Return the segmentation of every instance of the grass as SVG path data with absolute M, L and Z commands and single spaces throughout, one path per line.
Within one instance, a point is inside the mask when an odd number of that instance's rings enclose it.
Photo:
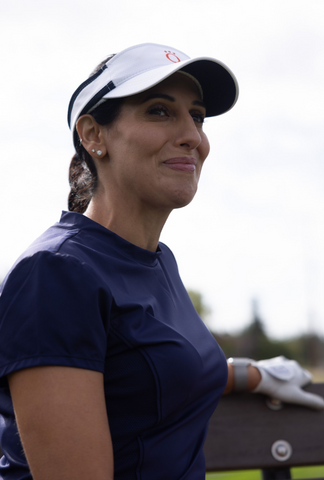
M 248 470 L 244 471 L 211 473 L 206 474 L 206 480 L 262 480 L 262 476 L 261 471 L 257 470 Z M 324 478 L 324 466 L 315 466 L 313 467 L 300 467 L 291 469 L 292 479 L 315 478 Z
M 262 480 L 261 474 L 260 471 L 256 470 L 248 470 L 244 471 L 230 472 L 210 473 L 206 475 L 206 480 L 240 480 Z

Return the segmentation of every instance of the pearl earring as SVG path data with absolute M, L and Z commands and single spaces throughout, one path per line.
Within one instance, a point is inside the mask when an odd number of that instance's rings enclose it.
M 94 153 L 97 153 L 98 156 L 101 156 L 102 155 L 102 151 L 100 150 L 95 151 L 95 149 L 92 149 L 93 154 Z

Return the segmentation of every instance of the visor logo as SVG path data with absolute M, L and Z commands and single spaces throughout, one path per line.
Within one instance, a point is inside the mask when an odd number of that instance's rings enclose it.
M 166 56 L 171 62 L 176 63 L 180 62 L 180 59 L 176 56 L 174 52 L 173 53 L 170 51 L 164 51 L 166 54 Z

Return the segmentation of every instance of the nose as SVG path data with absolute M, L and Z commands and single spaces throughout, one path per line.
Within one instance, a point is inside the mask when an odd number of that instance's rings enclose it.
M 198 148 L 202 140 L 201 134 L 194 121 L 191 115 L 187 111 L 186 115 L 183 115 L 178 121 L 174 131 L 175 135 L 175 141 L 178 146 L 191 150 Z

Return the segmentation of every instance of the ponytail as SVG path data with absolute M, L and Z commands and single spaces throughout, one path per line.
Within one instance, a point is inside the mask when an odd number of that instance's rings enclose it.
M 72 157 L 69 169 L 69 182 L 71 189 L 68 198 L 68 210 L 80 213 L 84 213 L 96 189 L 97 183 L 97 171 L 92 158 L 84 148 L 80 146 L 74 156 Z

